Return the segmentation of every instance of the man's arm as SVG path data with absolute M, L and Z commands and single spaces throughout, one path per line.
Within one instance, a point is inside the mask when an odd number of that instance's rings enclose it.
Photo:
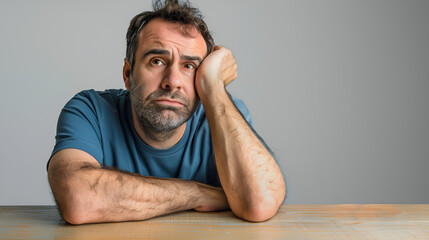
M 229 208 L 225 195 L 221 189 L 193 181 L 177 179 L 169 179 L 149 177 L 102 168 L 96 159 L 84 151 L 73 149 L 64 149 L 53 155 L 50 161 L 48 172 L 49 182 L 59 209 L 64 219 L 71 224 L 81 224 L 86 223 L 143 220 L 157 216 L 174 212 L 191 209 L 199 211 L 209 211 L 224 210 Z
M 196 89 L 206 112 L 212 137 L 216 163 L 221 183 L 227 197 L 230 206 L 235 215 L 249 221 L 264 221 L 275 215 L 284 199 L 286 192 L 284 180 L 276 161 L 254 133 L 233 103 L 224 87 L 236 77 L 236 64 L 231 52 L 227 49 L 217 46 L 212 53 L 208 55 L 199 68 L 197 72 L 195 83 Z

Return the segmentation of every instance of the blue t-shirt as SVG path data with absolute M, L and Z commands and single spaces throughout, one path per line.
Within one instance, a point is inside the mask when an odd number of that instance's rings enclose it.
M 181 140 L 175 145 L 168 149 L 156 149 L 143 142 L 134 128 L 131 104 L 128 90 L 116 89 L 102 91 L 86 90 L 77 94 L 65 105 L 60 114 L 57 127 L 56 144 L 51 156 L 60 150 L 69 148 L 80 149 L 90 154 L 103 166 L 112 167 L 146 176 L 153 176 L 165 178 L 177 178 L 193 180 L 215 186 L 220 186 L 219 179 L 214 159 L 214 154 L 208 122 L 202 103 L 187 123 L 185 132 Z M 249 124 L 251 124 L 250 114 L 242 101 L 232 98 L 235 104 Z

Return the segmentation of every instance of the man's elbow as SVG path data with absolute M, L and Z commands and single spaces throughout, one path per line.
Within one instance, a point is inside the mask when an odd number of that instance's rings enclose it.
M 234 212 L 237 216 L 247 221 L 254 222 L 262 222 L 268 220 L 276 215 L 285 197 L 285 188 L 283 193 L 276 196 L 259 198 L 259 200 L 255 200 L 253 203 L 243 204 L 247 207 L 240 208 L 237 212 Z
M 90 223 L 89 218 L 88 218 L 86 213 L 80 209 L 78 208 L 70 208 L 72 209 L 67 209 L 67 210 L 63 212 L 63 219 L 68 223 L 74 225 L 78 225 L 83 224 Z
M 88 223 L 88 222 L 83 213 L 79 211 L 73 210 L 60 210 L 63 211 L 62 214 L 63 219 L 68 223 L 74 225 L 78 225 Z
M 240 213 L 236 213 L 236 215 L 244 220 L 251 222 L 261 222 L 266 221 L 275 216 L 279 208 L 279 206 L 275 204 L 255 204 L 247 209 L 243 209 Z
M 77 225 L 81 224 L 90 223 L 89 214 L 91 210 L 84 206 L 88 206 L 87 204 L 83 203 L 82 198 L 83 200 L 84 196 L 80 197 L 75 194 L 69 194 L 69 196 L 64 196 L 61 200 L 57 200 L 57 203 L 58 209 L 63 219 L 68 223 L 73 225 Z M 75 196 L 70 196 L 70 195 L 74 195 Z

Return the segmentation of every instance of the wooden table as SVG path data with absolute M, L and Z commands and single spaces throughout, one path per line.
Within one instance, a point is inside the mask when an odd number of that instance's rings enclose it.
M 429 239 L 429 204 L 425 205 L 283 205 L 276 216 L 268 221 L 260 223 L 251 223 L 243 221 L 237 218 L 230 212 L 201 213 L 192 211 L 187 211 L 160 217 L 145 221 L 116 223 L 92 224 L 75 226 L 67 224 L 62 220 L 54 206 L 0 206 L 0 239 L 159 239 L 265 239 L 269 240 L 278 239 L 400 239 Z

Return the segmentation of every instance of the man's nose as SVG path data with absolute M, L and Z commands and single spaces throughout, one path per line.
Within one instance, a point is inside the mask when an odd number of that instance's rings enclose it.
M 172 90 L 181 89 L 183 84 L 182 77 L 180 71 L 177 66 L 170 66 L 167 70 L 164 76 L 162 83 L 162 87 L 163 89 Z

